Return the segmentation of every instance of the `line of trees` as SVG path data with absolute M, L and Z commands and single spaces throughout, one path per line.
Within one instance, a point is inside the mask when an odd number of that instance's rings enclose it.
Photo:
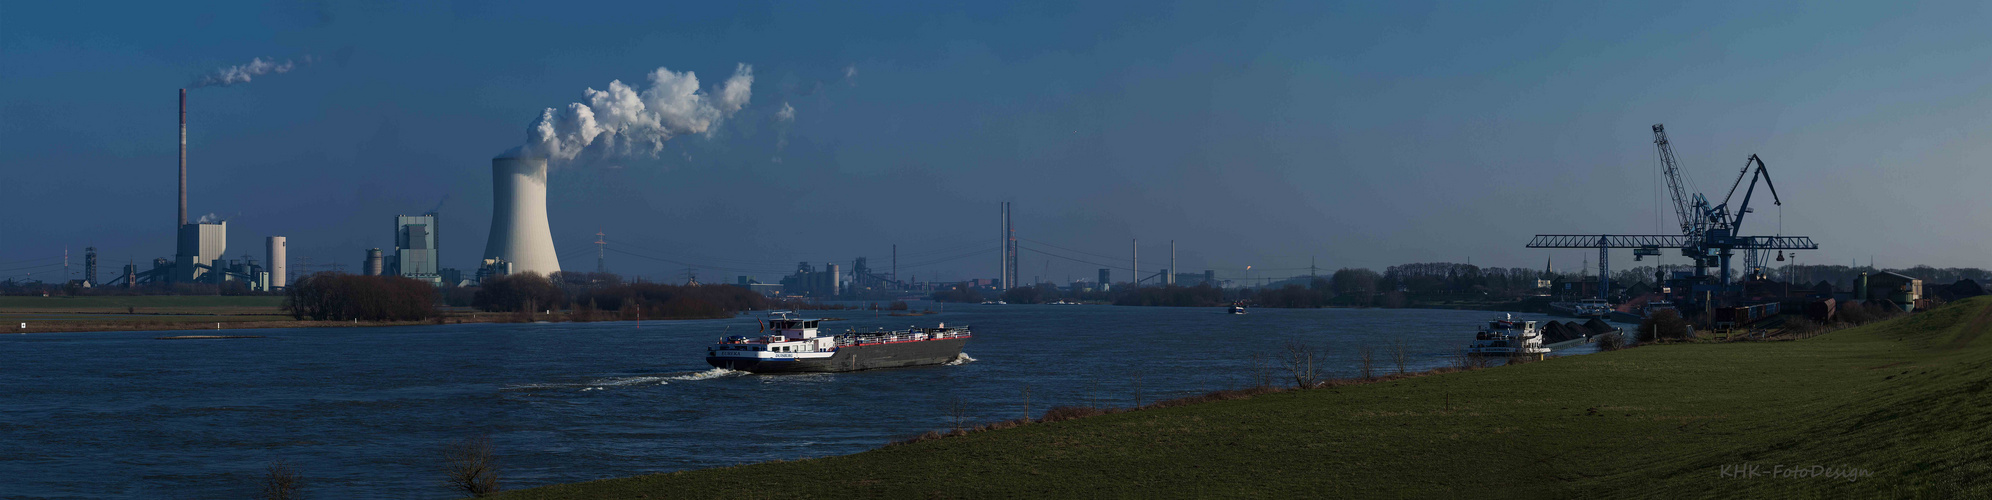
M 1422 303 L 1465 301 L 1521 301 L 1540 292 L 1540 281 L 1572 281 L 1591 276 L 1586 272 L 1562 273 L 1519 267 L 1488 267 L 1446 262 L 1426 262 L 1391 266 L 1380 272 L 1362 268 L 1342 268 L 1325 277 L 1299 276 L 1254 287 L 1218 288 L 1205 284 L 1194 286 L 1145 286 L 1137 289 L 1120 282 L 1109 291 L 1065 290 L 1046 284 L 1014 288 L 996 294 L 959 284 L 934 293 L 932 299 L 947 302 L 978 302 L 995 299 L 1024 304 L 1074 300 L 1125 305 L 1208 306 L 1240 301 L 1268 307 L 1410 307 Z M 1810 285 L 1825 281 L 1842 290 L 1849 289 L 1857 273 L 1885 271 L 1866 267 L 1795 266 L 1770 268 L 1770 279 Z M 1975 268 L 1916 267 L 1884 270 L 1918 278 L 1933 286 L 1969 279 L 1979 283 L 1992 282 L 1992 271 Z M 1638 266 L 1613 270 L 1611 282 L 1614 289 L 1643 285 L 1655 288 L 1663 275 L 1689 268 L 1682 265 Z
M 664 319 L 725 318 L 739 311 L 774 308 L 782 305 L 746 288 L 730 285 L 671 285 L 652 283 L 623 283 L 615 275 L 592 273 L 555 273 L 548 277 L 533 273 L 519 273 L 507 276 L 487 278 L 472 298 L 472 307 L 488 312 L 530 312 L 544 310 L 571 310 L 576 317 L 592 319 L 599 313 L 612 318 L 625 319 L 651 318 Z
M 338 273 L 317 273 L 300 278 L 288 286 L 283 309 L 297 319 L 346 321 L 353 320 L 376 321 L 412 321 L 433 318 L 438 314 L 435 307 L 437 294 L 434 286 L 425 282 L 398 276 L 367 276 Z

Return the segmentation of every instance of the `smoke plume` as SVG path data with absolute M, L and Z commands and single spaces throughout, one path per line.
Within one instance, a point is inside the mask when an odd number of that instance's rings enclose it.
M 636 154 L 657 155 L 668 140 L 681 135 L 707 133 L 711 127 L 736 113 L 749 102 L 754 78 L 751 65 L 741 63 L 727 80 L 707 91 L 702 91 L 697 76 L 692 71 L 674 72 L 660 66 L 648 75 L 648 86 L 640 91 L 618 80 L 610 82 L 605 90 L 586 89 L 586 103 L 573 103 L 561 108 L 548 108 L 529 126 L 525 151 L 534 156 L 543 156 L 556 163 L 563 163 Z
M 246 64 L 226 67 L 198 77 L 190 84 L 188 88 L 198 88 L 214 86 L 229 86 L 234 84 L 251 82 L 252 78 L 274 73 L 278 74 L 287 73 L 299 65 L 288 59 L 278 62 L 273 59 L 267 60 L 258 57 Z M 305 64 L 309 64 L 313 59 L 308 56 L 303 59 Z
M 787 135 L 791 126 L 795 119 L 795 108 L 787 102 L 783 102 L 782 106 L 775 116 L 777 135 L 778 139 L 776 149 L 776 155 L 772 160 L 778 163 L 782 160 L 780 154 L 785 150 L 787 142 Z

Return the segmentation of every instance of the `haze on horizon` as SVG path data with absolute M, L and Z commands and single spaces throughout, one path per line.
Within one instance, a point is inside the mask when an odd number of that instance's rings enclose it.
M 1768 162 L 1784 206 L 1758 201 L 1746 233 L 1812 236 L 1820 245 L 1803 263 L 1992 267 L 1985 211 L 1992 154 L 1992 45 L 1982 33 L 1990 7 L 1980 3 L 1908 2 L 1823 7 L 1700 2 L 1646 5 L 1365 2 L 870 3 L 829 7 L 811 3 L 567 6 L 473 2 L 247 2 L 192 8 L 132 1 L 118 5 L 16 4 L 0 15 L 0 146 L 9 152 L 0 226 L 0 263 L 31 261 L 96 245 L 106 268 L 173 255 L 176 89 L 259 58 L 297 66 L 189 91 L 189 212 L 230 219 L 230 254 L 261 258 L 264 235 L 289 236 L 291 261 L 357 263 L 366 248 L 392 248 L 392 216 L 440 209 L 443 266 L 472 271 L 484 245 L 491 207 L 490 157 L 523 144 L 534 121 L 618 80 L 640 90 L 654 71 L 693 72 L 718 114 L 705 129 L 678 127 L 657 149 L 574 163 L 554 171 L 547 204 L 563 268 L 593 271 L 597 231 L 620 247 L 694 264 L 705 282 L 749 274 L 769 283 L 801 262 L 847 262 L 862 255 L 880 269 L 897 243 L 904 275 L 951 280 L 995 277 L 997 203 L 1014 201 L 1018 235 L 1093 261 L 1127 254 L 1130 238 L 1141 238 L 1144 273 L 1158 268 L 1174 239 L 1183 271 L 1215 270 L 1224 277 L 1291 275 L 1315 258 L 1323 269 L 1441 261 L 1539 269 L 1547 256 L 1568 272 L 1596 252 L 1523 249 L 1534 233 L 1673 233 L 1648 127 L 1663 122 L 1691 180 L 1718 198 L 1751 153 Z M 1020 275 L 1060 282 L 1092 276 L 1098 266 L 1023 253 Z M 609 253 L 610 270 L 671 281 L 686 266 Z M 741 64 L 752 65 L 751 94 L 735 108 L 718 94 Z

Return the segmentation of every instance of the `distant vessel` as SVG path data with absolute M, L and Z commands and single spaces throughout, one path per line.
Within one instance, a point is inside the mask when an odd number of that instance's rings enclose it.
M 1525 357 L 1541 359 L 1552 350 L 1543 345 L 1541 334 L 1535 321 L 1515 321 L 1510 314 L 1501 319 L 1492 321 L 1476 334 L 1474 342 L 1467 348 L 1467 355 L 1477 358 L 1504 357 Z
M 1676 306 L 1671 301 L 1663 300 L 1657 300 L 1646 303 L 1645 308 L 1645 316 L 1650 317 L 1655 313 L 1662 310 L 1676 310 Z
M 1592 298 L 1580 300 L 1574 307 L 1572 311 L 1574 316 L 1578 318 L 1608 318 L 1615 308 L 1607 301 L 1603 299 Z
M 1246 310 L 1242 303 L 1233 303 L 1229 308 L 1228 313 L 1238 315 L 1246 314 Z
M 770 332 L 760 336 L 731 336 L 709 347 L 706 360 L 713 367 L 761 373 L 842 372 L 882 368 L 943 364 L 959 359 L 965 342 L 973 336 L 967 327 L 910 328 L 906 330 L 843 334 L 827 337 L 818 336 L 820 319 L 793 318 L 788 310 L 771 313 L 764 332 Z

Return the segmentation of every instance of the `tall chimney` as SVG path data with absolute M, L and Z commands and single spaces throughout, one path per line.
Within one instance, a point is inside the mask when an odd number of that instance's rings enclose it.
M 1000 293 L 1008 283 L 1003 282 L 1008 279 L 1009 271 L 1009 246 L 1007 230 L 1008 218 L 1008 202 L 1001 202 L 999 206 L 999 274 L 996 279 L 995 287 Z
M 179 90 L 179 177 L 178 200 L 178 223 L 175 228 L 187 224 L 186 159 L 186 89 Z

